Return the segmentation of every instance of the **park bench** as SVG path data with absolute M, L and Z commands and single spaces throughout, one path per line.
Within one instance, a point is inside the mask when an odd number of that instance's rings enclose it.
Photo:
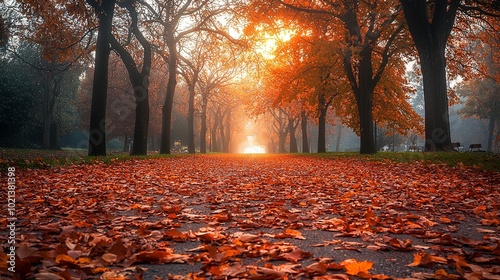
M 482 149 L 482 145 L 480 144 L 470 144 L 469 149 L 470 152 L 485 152 Z
M 424 150 L 422 146 L 409 146 L 409 147 L 408 151 L 413 152 L 419 152 Z
M 462 147 L 460 142 L 453 142 L 452 145 L 453 149 L 454 149 L 459 152 L 463 150 L 463 145 Z

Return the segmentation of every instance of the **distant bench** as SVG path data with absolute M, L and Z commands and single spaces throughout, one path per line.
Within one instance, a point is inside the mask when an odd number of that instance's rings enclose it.
M 424 147 L 422 146 L 409 146 L 409 150 L 407 151 L 413 152 L 417 152 L 424 151 Z
M 463 151 L 464 148 L 463 147 L 460 142 L 453 142 L 452 145 L 453 149 L 459 152 L 462 151 Z
M 470 152 L 485 152 L 482 149 L 482 145 L 480 144 L 470 144 L 469 149 Z

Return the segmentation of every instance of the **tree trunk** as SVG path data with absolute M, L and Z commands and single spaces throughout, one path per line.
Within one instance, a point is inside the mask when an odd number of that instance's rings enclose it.
M 318 148 L 317 152 L 320 153 L 325 153 L 326 151 L 326 114 L 327 112 L 326 108 L 321 108 L 319 113 L 318 122 Z
M 496 117 L 495 112 L 496 111 L 492 110 L 491 115 L 489 119 L 488 139 L 487 146 L 487 150 L 488 152 L 492 152 L 493 138 L 494 131 L 495 127 L 495 121 Z
M 304 110 L 301 113 L 301 122 L 302 140 L 302 152 L 304 153 L 308 153 L 310 152 L 309 147 L 307 129 L 307 116 Z
M 359 98 L 357 98 L 357 102 L 358 112 L 360 120 L 360 154 L 371 154 L 376 153 L 374 138 L 372 106 L 372 99 L 373 93 L 364 93 L 359 95 Z
M 201 119 L 200 140 L 200 153 L 206 153 L 207 151 L 206 145 L 207 123 L 207 106 L 208 101 L 207 94 L 205 94 L 202 98 L 202 104 Z M 214 142 L 212 142 L 215 146 L 215 139 L 213 139 Z
M 266 148 L 267 153 L 276 153 L 276 149 L 274 141 L 271 139 L 268 143 L 267 150 Z
M 436 0 L 434 4 L 433 13 L 429 16 L 428 8 L 426 1 L 419 1 L 401 0 L 407 24 L 416 46 L 419 55 L 423 79 L 425 106 L 425 136 L 426 140 L 425 151 L 454 151 L 451 140 L 448 105 L 446 71 L 446 62 L 445 53 L 446 43 L 453 27 L 458 7 L 460 1 L 456 0 L 449 1 L 445 0 Z
M 231 145 L 230 147 L 231 139 L 231 113 L 228 113 L 226 120 L 227 125 L 225 131 L 225 137 L 223 138 L 224 152 L 229 153 L 231 150 Z
M 135 91 L 134 95 L 136 99 L 135 122 L 134 135 L 131 154 L 134 155 L 147 155 L 148 134 L 149 120 L 149 101 L 148 86 L 138 85 L 134 85 Z
M 50 134 L 49 149 L 52 150 L 60 150 L 61 148 L 60 144 L 59 143 L 59 128 L 56 122 L 55 121 L 51 121 L 50 130 Z
M 213 124 L 211 128 L 210 134 L 211 150 L 213 152 L 220 152 L 220 148 L 221 146 L 217 136 L 217 133 L 219 129 L 219 123 L 220 125 L 219 119 L 219 115 L 217 114 L 215 114 L 215 119 L 213 120 Z
M 278 152 L 281 153 L 287 153 L 285 145 L 286 141 L 287 132 L 280 132 L 279 135 L 279 141 Z
M 89 145 L 88 156 L 106 156 L 106 107 L 108 83 L 108 65 L 110 49 L 110 39 L 112 26 L 112 22 L 115 4 L 116 0 L 103 1 L 98 7 L 96 3 L 92 4 L 99 19 L 98 38 L 97 38 L 95 58 L 95 65 L 90 116 L 89 139 Z M 86 0 L 90 3 L 94 1 Z
M 290 153 L 298 153 L 297 140 L 295 134 L 296 127 L 294 124 L 294 120 L 289 118 L 288 129 L 290 137 Z
M 220 143 L 220 147 L 219 151 L 222 152 L 226 152 L 226 144 L 225 140 L 226 138 L 225 133 L 225 129 L 223 121 L 225 120 L 224 115 L 221 115 L 219 118 L 219 125 Z
M 169 55 L 168 66 L 169 73 L 167 85 L 167 90 L 164 104 L 162 110 L 162 126 L 161 133 L 160 154 L 170 154 L 171 150 L 171 125 L 173 105 L 174 98 L 177 81 L 177 63 L 178 57 L 176 45 L 176 40 L 175 42 L 173 31 L 168 31 L 167 38 L 167 43 L 169 51 Z
M 336 142 L 336 146 L 335 151 L 338 152 L 340 151 L 340 145 L 342 134 L 342 124 L 339 124 L 338 126 Z
M 130 152 L 129 149 L 130 140 L 128 136 L 126 134 L 124 137 L 124 145 L 123 152 L 129 153 Z
M 429 49 L 427 53 L 422 53 L 420 56 L 423 78 L 425 107 L 425 137 L 426 141 L 425 146 L 425 151 L 452 151 L 449 117 L 446 75 L 446 67 L 444 49 L 444 45 L 442 50 Z
M 195 95 L 195 91 L 194 82 L 193 84 L 189 86 L 189 90 L 188 111 L 188 153 L 193 154 L 195 153 L 195 142 L 194 123 L 195 107 L 194 103 Z
M 52 117 L 48 115 L 48 111 L 47 113 L 45 108 L 44 107 L 43 114 L 43 121 L 42 125 L 43 129 L 42 140 L 42 149 L 46 150 L 49 149 L 50 149 L 50 130 L 52 121 Z
M 360 123 L 360 154 L 372 154 L 376 152 L 373 123 L 373 114 L 372 110 L 373 106 L 373 96 L 376 83 L 373 79 L 372 53 L 372 49 L 366 47 L 361 53 L 362 58 L 359 65 L 359 86 L 354 92 L 357 104 Z

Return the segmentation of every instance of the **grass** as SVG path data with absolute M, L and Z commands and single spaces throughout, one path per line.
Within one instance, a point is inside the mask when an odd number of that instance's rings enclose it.
M 412 163 L 418 161 L 422 161 L 431 164 L 446 164 L 450 166 L 457 166 L 462 165 L 471 167 L 475 167 L 486 170 L 500 172 L 500 154 L 479 152 L 464 152 L 462 153 L 454 152 L 380 152 L 379 153 L 367 155 L 361 155 L 358 153 L 334 153 L 316 154 L 316 156 L 331 158 L 358 158 L 367 160 L 382 161 L 389 161 L 401 163 Z
M 5 168 L 10 166 L 14 166 L 22 168 L 45 168 L 62 165 L 73 164 L 92 164 L 101 162 L 104 163 L 108 163 L 124 161 L 133 159 L 160 158 L 174 157 L 176 155 L 165 155 L 153 154 L 145 156 L 132 156 L 127 153 L 115 151 L 110 151 L 107 156 L 91 157 L 87 156 L 87 150 L 75 149 L 51 150 L 29 149 L 16 149 L 0 148 L 0 168 Z
M 14 149 L 0 148 L 0 168 L 4 169 L 9 166 L 14 166 L 22 168 L 45 168 L 62 165 L 71 164 L 91 164 L 99 162 L 108 163 L 124 161 L 134 159 L 157 158 L 170 158 L 180 155 L 165 155 L 153 154 L 145 156 L 131 156 L 127 153 L 112 151 L 106 157 L 87 157 L 87 150 L 63 150 L 51 151 L 32 149 Z M 344 153 L 334 152 L 333 153 L 313 154 L 306 154 L 312 156 L 328 158 L 356 158 L 373 161 L 388 161 L 402 163 L 412 163 L 417 161 L 421 161 L 431 164 L 443 163 L 452 166 L 464 165 L 465 166 L 477 167 L 486 170 L 500 172 L 500 154 L 488 153 L 467 152 L 463 153 L 451 152 L 426 153 L 418 152 L 404 152 L 400 153 L 388 152 L 384 152 L 368 155 L 360 155 L 359 153 L 351 152 Z

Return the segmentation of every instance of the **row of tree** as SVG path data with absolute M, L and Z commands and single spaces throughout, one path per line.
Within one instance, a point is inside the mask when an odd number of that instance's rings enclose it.
M 427 0 L 415 1 L 305 1 L 283 0 L 242 2 L 209 0 L 199 1 L 79 0 L 70 3 L 60 0 L 26 1 L 17 0 L 17 4 L 28 20 L 17 30 L 1 31 L 17 41 L 30 40 L 41 46 L 45 60 L 63 69 L 74 69 L 84 61 L 93 68 L 89 117 L 89 155 L 105 155 L 110 125 L 107 110 L 109 88 L 110 52 L 116 53 L 127 71 L 134 102 L 134 123 L 132 154 L 147 154 L 151 118 L 151 98 L 162 98 L 160 129 L 160 153 L 170 153 L 172 116 L 179 76 L 187 91 L 188 151 L 195 152 L 195 116 L 198 109 L 200 117 L 200 152 L 207 151 L 207 108 L 213 108 L 210 139 L 221 139 L 218 149 L 228 151 L 232 128 L 232 115 L 242 102 L 237 93 L 246 92 L 245 101 L 254 115 L 267 114 L 275 118 L 280 152 L 284 150 L 285 138 L 289 135 L 290 151 L 297 151 L 295 131 L 301 123 L 303 151 L 307 151 L 307 120 L 313 117 L 319 125 L 318 152 L 326 151 L 325 126 L 327 113 L 332 107 L 338 117 L 360 134 L 360 153 L 376 153 L 374 124 L 389 124 L 400 133 L 419 133 L 422 129 L 419 117 L 407 102 L 410 90 L 405 79 L 406 65 L 413 56 L 418 56 L 421 67 L 425 99 L 425 129 L 426 151 L 452 150 L 448 111 L 449 93 L 447 78 L 460 75 L 470 79 L 475 75 L 483 75 L 482 62 L 467 63 L 477 68 L 473 71 L 460 69 L 470 54 L 456 47 L 465 39 L 479 40 L 497 51 L 498 41 L 486 41 L 500 15 L 500 7 L 493 1 Z M 51 97 L 43 99 L 43 147 L 49 146 L 54 108 L 60 90 L 55 74 L 47 70 L 50 66 L 42 66 L 52 84 L 46 95 Z M 271 57 L 249 56 L 248 45 L 263 39 L 264 34 L 278 36 L 277 47 Z M 247 41 L 234 39 L 244 28 Z M 462 33 L 452 32 L 457 25 L 467 26 Z M 161 77 L 167 82 L 154 84 L 152 77 Z M 489 75 L 492 83 L 498 84 L 499 76 Z M 446 57 L 453 59 L 447 68 Z M 490 62 L 496 68 L 499 61 Z M 282 32 L 289 33 L 285 39 Z
M 193 37 L 204 45 L 215 44 L 225 44 L 224 39 L 237 43 L 221 27 L 223 17 L 226 25 L 231 19 L 227 12 L 236 5 L 230 2 L 208 1 L 158 1 L 154 2 L 132 1 L 97 1 L 89 0 L 70 3 L 63 1 L 18 1 L 23 14 L 27 16 L 30 23 L 24 26 L 23 34 L 30 34 L 30 39 L 43 46 L 46 59 L 57 52 L 61 61 L 79 59 L 86 56 L 89 61 L 93 61 L 93 77 L 89 129 L 89 155 L 106 155 L 107 119 L 106 108 L 109 85 L 108 77 L 110 50 L 116 52 L 121 59 L 127 70 L 135 99 L 135 126 L 133 139 L 132 154 L 146 154 L 148 141 L 150 82 L 153 61 L 163 59 L 168 75 L 165 97 L 162 109 L 162 119 L 160 149 L 160 153 L 170 153 L 170 137 L 174 97 L 181 62 L 193 69 L 182 72 L 188 83 L 193 81 L 191 74 L 198 75 L 204 66 L 190 61 L 191 57 L 184 54 L 199 46 L 193 46 Z M 205 100 L 217 88 L 222 86 L 228 79 L 218 74 L 210 73 L 213 77 L 208 78 L 203 92 Z M 222 66 L 220 60 L 207 67 Z M 191 113 L 188 122 L 192 124 L 193 118 Z M 90 55 L 89 50 L 95 50 L 95 55 Z M 221 51 L 213 49 L 204 51 Z M 204 35 L 205 41 L 199 38 Z M 206 110 L 207 102 L 203 103 Z M 97 38 L 93 39 L 96 32 Z
M 264 23 L 269 30 L 279 29 L 283 23 L 291 29 L 300 30 L 296 41 L 285 42 L 281 48 L 282 61 L 273 65 L 276 70 L 269 80 L 277 92 L 271 94 L 271 102 L 282 110 L 286 106 L 300 107 L 287 115 L 304 116 L 308 105 L 315 107 L 321 134 L 326 110 L 333 104 L 336 113 L 344 116 L 361 137 L 361 153 L 376 153 L 374 123 L 391 122 L 398 125 L 402 132 L 418 131 L 418 118 L 406 103 L 407 83 L 403 78 L 406 62 L 413 57 L 418 57 L 422 76 L 425 100 L 425 150 L 430 151 L 442 150 L 452 151 L 448 105 L 455 98 L 449 90 L 447 76 L 452 79 L 460 75 L 470 79 L 483 74 L 479 71 L 464 68 L 465 61 L 473 57 L 472 53 L 460 49 L 460 45 L 470 40 L 482 39 L 485 43 L 492 43 L 484 39 L 498 32 L 495 28 L 500 12 L 499 5 L 493 1 L 449 1 L 445 0 L 431 1 L 295 1 L 276 0 L 272 1 L 253 1 L 253 9 L 250 17 L 253 30 L 259 30 Z M 346 111 L 346 105 L 356 102 L 357 113 Z M 307 97 L 309 92 L 318 99 L 311 102 Z M 324 144 L 319 143 L 319 150 L 324 151 Z M 459 26 L 461 31 L 453 32 L 455 26 Z M 498 42 L 493 42 L 493 48 L 498 48 Z M 447 65 L 447 54 L 452 62 Z M 283 132 L 293 127 L 283 127 Z M 280 100 L 280 94 L 288 97 Z M 339 104 L 334 104 L 335 99 L 340 100 Z M 307 77 L 310 73 L 316 77 Z M 282 81 L 276 86 L 276 80 Z

